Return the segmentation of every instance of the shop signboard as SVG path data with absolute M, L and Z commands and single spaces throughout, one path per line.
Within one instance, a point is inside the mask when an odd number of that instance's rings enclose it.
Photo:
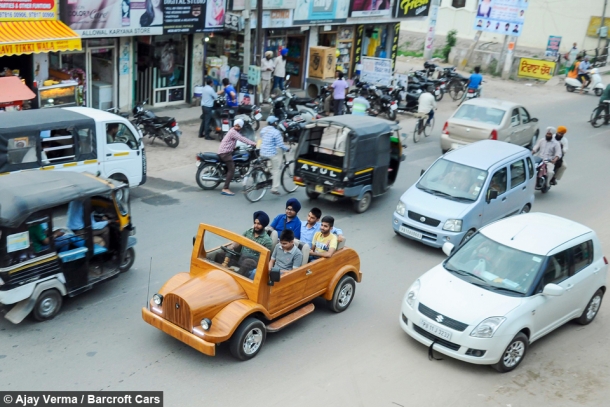
M 519 77 L 523 77 L 544 80 L 550 80 L 553 76 L 556 67 L 556 63 L 551 61 L 542 60 L 529 58 L 521 58 L 520 60 L 518 74 Z
M 60 15 L 62 21 L 84 38 L 153 35 L 163 34 L 163 4 L 159 1 L 156 7 L 148 0 L 54 0 L 60 2 Z
M 292 27 L 293 23 L 293 10 L 264 10 L 262 14 L 263 19 L 262 28 L 275 28 Z M 256 27 L 257 23 L 257 18 L 255 10 L 251 15 L 251 27 Z
M 225 18 L 225 29 L 229 30 L 230 31 L 241 31 L 243 28 L 243 18 L 240 14 L 227 12 Z
M 478 31 L 483 31 L 519 37 L 521 34 L 525 16 L 524 14 L 529 5 L 529 0 L 479 0 L 474 22 L 474 29 Z
M 163 0 L 164 8 L 164 32 L 169 34 L 178 33 L 188 34 L 199 32 L 206 32 L 221 31 L 225 29 L 225 6 L 226 0 L 190 0 L 186 1 L 168 0 Z
M 424 17 L 429 15 L 432 0 L 396 0 L 395 3 L 394 18 L 405 18 Z
M 57 20 L 57 0 L 0 0 L 0 21 L 38 20 Z
M 599 36 L 598 30 L 600 30 L 602 17 L 600 16 L 591 16 L 587 30 L 586 35 L 590 37 L 598 38 Z M 604 17 L 604 25 L 610 32 L 610 18 Z
M 343 23 L 347 21 L 347 18 L 350 4 L 350 0 L 310 0 L 308 1 L 300 1 L 294 11 L 294 25 L 321 24 L 328 24 Z
M 360 78 L 361 81 L 376 84 L 383 84 L 388 85 L 391 83 L 393 70 L 392 69 L 393 64 L 391 58 L 384 58 L 362 57 L 361 62 L 362 66 Z
M 350 17 L 360 17 L 383 16 L 390 16 L 391 12 L 391 0 L 350 0 Z
M 297 0 L 263 0 L 263 10 L 280 9 L 295 9 L 297 6 Z M 245 9 L 245 0 L 233 0 L 233 11 Z M 251 10 L 256 10 L 257 6 L 257 0 L 251 0 Z
M 550 57 L 557 57 L 559 53 L 559 51 L 562 36 L 549 36 L 547 47 L 545 52 L 545 56 Z

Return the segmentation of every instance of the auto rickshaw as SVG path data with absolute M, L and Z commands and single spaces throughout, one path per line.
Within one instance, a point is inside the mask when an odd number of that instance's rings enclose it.
M 78 173 L 59 171 L 27 171 L 0 176 L 0 304 L 13 307 L 4 315 L 10 322 L 19 323 L 31 312 L 37 321 L 52 319 L 60 310 L 63 296 L 74 296 L 90 289 L 95 285 L 130 269 L 135 259 L 135 230 L 131 221 L 128 185 L 117 181 L 99 178 L 87 173 Z M 64 214 L 68 204 L 68 215 Z M 63 226 L 71 225 L 73 230 Z
M 295 156 L 296 163 L 294 177 L 295 184 L 305 187 L 307 195 L 311 200 L 320 197 L 333 201 L 343 197 L 352 198 L 354 210 L 358 213 L 363 213 L 369 208 L 373 197 L 383 194 L 393 185 L 396 180 L 401 162 L 405 159 L 401 142 L 400 127 L 395 123 L 382 119 L 366 116 L 343 115 L 335 117 L 320 119 L 307 125 L 301 134 Z

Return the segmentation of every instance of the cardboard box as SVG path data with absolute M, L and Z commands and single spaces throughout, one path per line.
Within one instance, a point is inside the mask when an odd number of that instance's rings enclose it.
M 323 79 L 331 78 L 335 78 L 336 60 L 336 48 L 316 46 L 317 47 L 310 47 L 310 59 L 308 71 L 308 77 Z

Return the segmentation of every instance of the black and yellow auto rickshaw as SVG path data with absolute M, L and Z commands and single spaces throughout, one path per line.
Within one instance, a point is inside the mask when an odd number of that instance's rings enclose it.
M 307 125 L 300 136 L 295 158 L 296 162 L 294 179 L 296 184 L 305 187 L 309 199 L 321 197 L 334 201 L 342 197 L 352 198 L 354 205 L 354 210 L 358 213 L 363 213 L 369 208 L 373 197 L 383 194 L 394 184 L 399 170 L 400 164 L 405 158 L 402 149 L 400 127 L 392 122 L 368 116 L 345 115 L 321 119 Z
M 0 176 L 0 305 L 13 307 L 4 316 L 12 322 L 19 323 L 31 312 L 35 319 L 41 321 L 53 318 L 60 310 L 63 296 L 72 296 L 88 290 L 98 283 L 114 277 L 130 268 L 135 260 L 135 230 L 131 221 L 128 185 L 116 181 L 99 178 L 89 174 L 58 171 L 26 171 Z

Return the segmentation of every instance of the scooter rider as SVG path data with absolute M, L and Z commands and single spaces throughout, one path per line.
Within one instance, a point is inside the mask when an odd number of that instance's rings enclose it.
M 561 180 L 563 174 L 567 168 L 565 161 L 565 156 L 568 151 L 569 147 L 568 141 L 564 134 L 567 133 L 567 128 L 564 126 L 558 126 L 557 131 L 555 135 L 555 140 L 559 142 L 561 147 L 562 156 L 556 163 L 554 170 L 555 170 L 555 176 L 551 179 L 550 184 L 552 185 L 556 185 L 558 180 Z
M 561 145 L 558 141 L 554 139 L 554 134 L 556 133 L 556 129 L 552 127 L 547 127 L 545 138 L 538 141 L 532 151 L 534 155 L 539 157 L 548 162 L 547 163 L 547 185 L 554 176 L 554 168 L 555 164 L 561 157 Z
M 589 62 L 589 57 L 585 56 L 583 61 L 579 64 L 578 69 L 579 76 L 578 78 L 582 83 L 581 89 L 580 91 L 581 95 L 586 87 L 587 88 L 590 83 L 590 78 L 588 72 L 591 66 Z
M 606 103 L 606 101 L 610 101 L 610 84 L 608 85 L 607 85 L 602 94 L 599 101 L 599 106 L 603 107 L 604 112 L 606 116 L 606 123 L 604 124 L 608 124 L 608 119 L 610 115 L 610 111 L 609 107 L 610 103 Z M 600 111 L 599 107 L 597 110 L 597 115 L 599 115 Z
M 271 163 L 272 185 L 271 193 L 275 195 L 279 195 L 280 175 L 280 170 L 283 157 L 279 150 L 289 151 L 290 149 L 284 145 L 283 138 L 281 132 L 276 128 L 278 120 L 275 116 L 269 116 L 267 119 L 267 126 L 261 130 L 260 135 L 262 142 L 260 150 L 260 155 L 265 158 L 269 159 Z

